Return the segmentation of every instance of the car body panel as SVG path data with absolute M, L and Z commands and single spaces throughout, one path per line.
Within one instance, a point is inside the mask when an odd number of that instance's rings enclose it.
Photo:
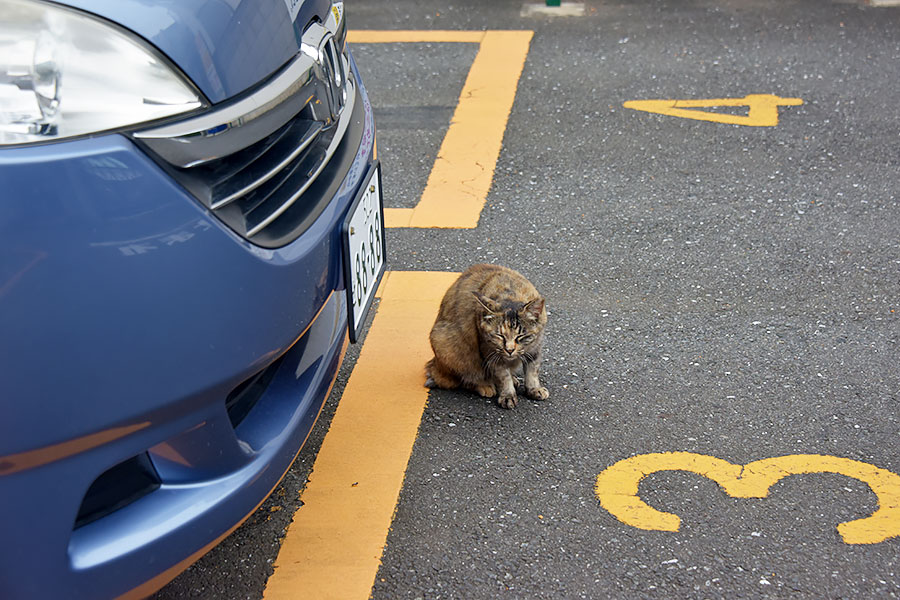
M 0 439 L 0 597 L 143 597 L 166 583 L 249 516 L 279 482 L 308 435 L 334 381 L 347 343 L 347 304 L 343 274 L 341 226 L 362 181 L 374 163 L 375 120 L 353 57 L 349 58 L 361 116 L 353 118 L 355 148 L 333 196 L 301 236 L 279 248 L 263 248 L 243 239 L 219 220 L 127 135 L 113 133 L 52 144 L 0 149 L 0 354 L 3 358 Z M 111 468 L 146 455 L 159 482 L 155 488 L 91 520 L 79 520 L 87 495 Z M 221 55 L 214 69 L 223 85 L 219 91 L 183 57 L 176 59 L 210 98 L 227 98 L 265 80 L 286 56 L 279 54 L 250 75 Z M 204 26 L 169 27 L 165 33 L 183 38 L 176 44 L 147 24 L 144 34 L 172 58 L 203 30 L 221 42 L 242 37 L 211 26 L 204 16 Z M 239 420 L 230 414 L 225 401 L 261 371 L 269 374 L 264 390 Z M 67 4 L 86 6 L 139 30 L 139 12 L 123 16 L 124 6 L 153 7 L 151 1 L 80 1 Z M 247 9 L 253 2 L 159 2 L 182 22 L 203 7 Z M 300 19 L 324 3 L 316 1 L 301 6 Z M 283 0 L 260 4 L 286 7 Z
M 53 364 L 66 367 L 54 385 L 61 390 L 101 388 L 95 400 L 113 425 L 146 418 L 121 399 L 131 398 L 134 405 L 145 406 L 161 396 L 159 374 L 179 370 L 184 350 L 173 352 L 173 344 L 188 345 L 196 377 L 204 383 L 181 381 L 183 399 L 210 391 L 210 381 L 227 390 L 289 347 L 338 284 L 338 273 L 333 271 L 309 291 L 297 285 L 310 272 L 327 272 L 329 263 L 339 259 L 338 239 L 322 226 L 283 250 L 263 250 L 235 237 L 227 228 L 208 216 L 192 198 L 161 175 L 157 165 L 132 148 L 132 143 L 119 135 L 74 142 L 78 165 L 64 175 L 74 193 L 61 196 L 52 190 L 72 156 L 53 161 L 56 146 L 28 149 L 30 153 L 51 155 L 47 161 L 30 160 L 11 169 L 0 150 L 1 185 L 32 192 L 6 201 L 0 235 L 17 259 L 15 280 L 6 282 L 0 320 L 6 343 L 18 348 L 11 373 L 13 389 L 28 389 L 28 382 L 39 381 Z M 16 454 L 33 443 L 33 430 L 42 424 L 27 404 L 19 404 L 6 416 L 18 427 L 0 438 L 0 455 Z M 53 417 L 65 416 L 61 439 L 68 439 L 87 425 L 76 403 L 59 402 Z M 183 308 L 159 322 L 160 299 Z M 103 290 L 86 305 L 78 302 L 84 288 Z M 328 206 L 321 224 L 336 219 L 337 205 Z M 43 217 L 39 227 L 27 226 L 38 210 Z M 97 353 L 81 348 L 86 339 L 95 343 Z M 280 318 L 270 323 L 258 317 L 273 312 Z M 132 373 L 128 380 L 110 375 L 120 372 Z M 192 340 L 179 335 L 191 330 Z M 77 265 L 92 265 L 87 272 Z

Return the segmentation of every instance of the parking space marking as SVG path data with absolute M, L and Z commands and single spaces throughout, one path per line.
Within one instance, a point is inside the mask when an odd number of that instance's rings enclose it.
M 534 31 L 369 31 L 355 30 L 349 32 L 348 40 L 352 43 L 442 42 L 478 42 L 479 48 L 465 81 L 458 103 L 419 202 L 414 208 L 385 208 L 385 227 L 440 228 L 476 228 L 489 191 L 518 84 Z
M 469 43 L 481 43 L 487 31 L 435 30 L 349 30 L 347 39 L 351 43 L 450 43 L 456 42 Z
M 427 334 L 435 318 L 442 295 L 459 274 L 443 272 L 387 272 L 379 289 L 381 300 L 363 346 L 316 459 L 308 483 L 301 496 L 303 504 L 295 514 L 275 562 L 275 571 L 266 584 L 264 600 L 313 598 L 367 599 L 372 588 L 428 395 L 423 367 L 432 354 Z
M 795 106 L 804 104 L 802 98 L 784 98 L 770 94 L 751 94 L 741 98 L 700 99 L 688 100 L 633 100 L 623 103 L 624 107 L 635 110 L 683 118 L 727 124 L 761 127 L 777 126 L 779 119 L 778 106 Z M 748 115 L 739 115 L 693 110 L 697 108 L 735 107 L 748 106 Z
M 640 455 L 625 459 L 611 466 L 597 476 L 595 491 L 601 505 L 623 523 L 645 530 L 678 531 L 681 521 L 677 515 L 656 510 L 641 500 L 638 493 L 639 483 L 646 476 L 656 472 L 672 470 L 689 471 L 713 480 L 729 495 L 736 498 L 767 498 L 770 487 L 788 475 L 834 473 L 857 479 L 867 484 L 878 498 L 879 508 L 868 517 L 842 523 L 836 527 L 846 544 L 875 544 L 900 535 L 900 477 L 892 472 L 860 461 L 824 455 L 791 455 L 755 461 L 742 466 L 715 457 L 685 452 L 666 452 Z

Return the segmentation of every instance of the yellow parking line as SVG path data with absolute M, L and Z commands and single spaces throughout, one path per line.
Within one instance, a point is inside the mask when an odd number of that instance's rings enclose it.
M 352 43 L 397 43 L 401 42 L 412 43 L 425 43 L 464 42 L 481 43 L 486 31 L 423 30 L 349 30 L 347 40 Z
M 396 208 L 384 207 L 384 223 L 386 228 L 410 227 L 409 226 L 414 209 L 408 208 Z
M 275 563 L 275 572 L 267 581 L 264 600 L 299 599 L 367 599 L 373 584 L 428 394 L 424 384 L 424 364 L 431 355 L 427 334 L 434 320 L 442 296 L 459 273 L 429 272 L 391 272 L 382 280 L 380 304 L 326 436 L 317 455 L 309 481 L 301 497 L 303 503 L 290 526 Z
M 390 227 L 440 228 L 476 228 L 489 191 L 507 123 L 533 34 L 533 31 L 504 31 L 491 30 L 482 32 L 464 31 L 350 31 L 349 41 L 359 43 L 429 42 L 478 42 L 480 46 L 460 95 L 459 101 L 420 200 L 414 209 L 385 209 L 385 226 Z

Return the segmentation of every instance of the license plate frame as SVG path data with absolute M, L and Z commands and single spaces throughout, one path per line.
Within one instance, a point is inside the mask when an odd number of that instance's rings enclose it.
M 381 166 L 379 161 L 375 161 L 366 174 L 364 181 L 352 203 L 342 226 L 342 236 L 344 275 L 348 310 L 348 332 L 351 343 L 357 342 L 379 285 L 386 269 L 386 253 L 383 200 L 381 180 Z

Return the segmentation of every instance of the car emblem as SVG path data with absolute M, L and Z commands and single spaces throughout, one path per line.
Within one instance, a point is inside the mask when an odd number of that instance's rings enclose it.
M 314 76 L 318 81 L 316 104 L 322 107 L 324 114 L 320 115 L 318 109 L 316 118 L 327 123 L 336 121 L 340 115 L 347 99 L 346 82 L 347 73 L 344 60 L 335 42 L 333 35 L 329 32 L 323 36 L 315 48 L 310 44 L 304 44 L 303 51 L 315 61 Z

